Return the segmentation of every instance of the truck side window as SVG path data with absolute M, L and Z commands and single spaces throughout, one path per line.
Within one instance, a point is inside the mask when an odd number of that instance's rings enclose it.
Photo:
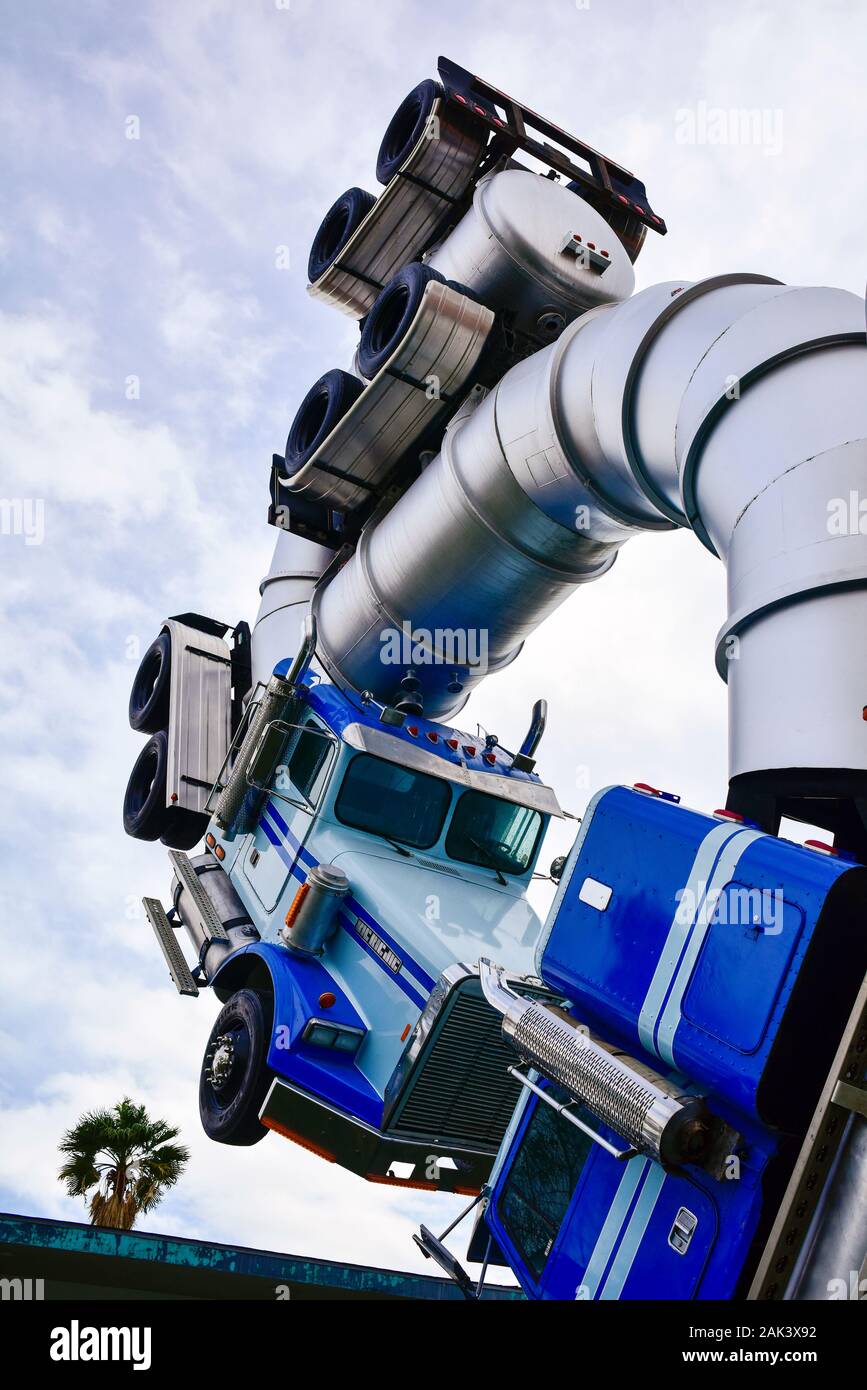
M 536 1102 L 536 1107 L 524 1134 L 497 1204 L 497 1211 L 502 1223 L 532 1278 L 536 1281 L 540 1278 L 593 1142 L 589 1137 L 542 1102 Z M 570 1097 L 558 1087 L 550 1086 L 551 1093 L 558 1102 L 566 1102 Z M 578 1110 L 581 1119 L 590 1118 Z
M 315 799 L 313 794 L 319 775 L 328 759 L 332 744 L 328 737 L 323 734 L 314 723 L 308 720 L 308 727 L 301 731 L 289 758 L 287 766 L 288 775 L 293 785 L 311 805 Z

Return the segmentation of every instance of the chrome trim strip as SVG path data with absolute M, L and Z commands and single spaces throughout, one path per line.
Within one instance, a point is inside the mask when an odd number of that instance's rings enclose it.
M 741 826 L 737 834 L 726 843 L 714 869 L 712 880 L 708 885 L 672 982 L 670 995 L 658 1020 L 655 1050 L 660 1057 L 674 1067 L 678 1065 L 675 1061 L 673 1049 L 676 1032 L 682 1020 L 682 1004 L 692 973 L 714 917 L 721 894 L 734 877 L 741 857 L 756 841 L 764 837 L 763 832 L 751 830 Z
M 662 1167 L 654 1162 L 648 1172 L 637 1201 L 599 1296 L 599 1301 L 612 1301 L 619 1300 L 662 1190 L 666 1177 Z
M 606 1268 L 620 1238 L 632 1200 L 649 1165 L 649 1159 L 642 1157 L 635 1157 L 628 1162 L 594 1247 L 579 1288 L 584 1298 L 595 1299 Z
M 692 914 L 685 920 L 679 899 L 662 949 L 640 1010 L 637 1024 L 639 1038 L 647 1051 L 658 1056 L 655 1032 L 673 978 L 697 916 L 703 908 L 712 871 L 727 842 L 740 832 L 741 826 L 728 821 L 712 828 L 699 844 L 684 891 L 687 901 L 695 905 Z
M 391 762 L 450 781 L 464 787 L 479 791 L 517 805 L 562 818 L 563 814 L 553 790 L 544 784 L 531 782 L 510 782 L 506 776 L 485 773 L 467 768 L 464 764 L 453 763 L 402 740 L 398 742 L 391 733 L 353 722 L 343 730 L 342 738 L 349 746 Z

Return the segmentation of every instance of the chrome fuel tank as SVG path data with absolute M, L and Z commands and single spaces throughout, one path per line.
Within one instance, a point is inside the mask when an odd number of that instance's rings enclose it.
M 498 424 L 498 388 L 469 415 L 448 429 L 440 453 L 375 528 L 365 531 L 354 557 L 313 597 L 319 637 L 318 657 L 335 680 L 358 690 L 370 690 L 377 699 L 393 703 L 408 672 L 420 683 L 425 715 L 435 719 L 455 713 L 484 676 L 504 667 L 517 655 L 525 638 L 582 582 L 595 578 L 612 564 L 617 545 L 562 524 L 541 509 L 516 478 L 501 445 Z
M 565 325 L 590 308 L 627 299 L 634 290 L 634 270 L 625 249 L 609 225 L 589 203 L 563 185 L 524 169 L 506 169 L 479 182 L 471 208 L 443 243 L 431 253 L 428 263 L 450 280 L 469 287 L 489 308 L 510 312 L 516 329 L 544 343 L 555 339 Z

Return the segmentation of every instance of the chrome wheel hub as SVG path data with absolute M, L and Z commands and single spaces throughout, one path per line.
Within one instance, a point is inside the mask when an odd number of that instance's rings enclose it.
M 235 1057 L 234 1044 L 232 1036 L 224 1033 L 216 1038 L 215 1049 L 212 1055 L 209 1078 L 213 1086 L 218 1090 L 226 1084 L 233 1068 Z

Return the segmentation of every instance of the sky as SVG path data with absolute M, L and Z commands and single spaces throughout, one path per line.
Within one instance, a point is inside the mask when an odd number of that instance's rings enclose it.
M 399 1268 L 423 1268 L 410 1236 L 419 1221 L 444 1228 L 456 1200 L 371 1186 L 276 1137 L 239 1151 L 208 1142 L 197 1116 L 198 1069 L 217 1001 L 176 997 L 139 905 L 143 893 L 166 897 L 170 876 L 163 847 L 127 840 L 121 826 L 122 793 L 142 739 L 127 727 L 128 690 L 140 656 L 168 614 L 190 610 L 252 623 L 276 534 L 266 525 L 269 468 L 301 399 L 320 372 L 347 361 L 357 333 L 351 321 L 305 296 L 308 245 L 327 206 L 350 184 L 374 190 L 379 138 L 399 100 L 447 54 L 635 171 L 670 228 L 666 238 L 649 235 L 636 267 L 637 286 L 743 270 L 864 293 L 865 8 L 860 0 L 730 0 L 725 5 L 697 0 L 497 0 L 380 0 L 141 0 L 135 5 L 1 0 L 0 22 L 0 500 L 0 761 L 3 949 L 0 986 L 0 1210 L 86 1221 L 85 1204 L 66 1197 L 57 1179 L 59 1137 L 86 1110 L 131 1095 L 180 1128 L 193 1156 L 183 1181 L 139 1228 Z M 578 815 L 597 787 L 646 780 L 707 811 L 725 803 L 726 691 L 713 669 L 713 639 L 725 616 L 724 570 L 688 533 L 633 539 L 605 579 L 576 593 L 527 644 L 518 662 L 483 685 L 462 716 L 519 743 L 534 699 L 546 696 L 551 714 L 538 769 Z M 571 830 L 550 833 L 543 862 L 569 848 Z

